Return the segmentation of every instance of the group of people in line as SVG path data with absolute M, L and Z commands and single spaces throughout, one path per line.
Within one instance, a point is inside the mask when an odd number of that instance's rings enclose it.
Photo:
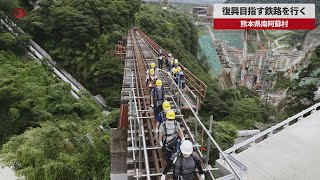
M 180 89 L 184 89 L 186 85 L 185 76 L 183 71 L 177 59 L 175 59 L 170 53 L 168 56 L 164 56 L 161 50 L 159 50 L 158 59 L 158 66 L 154 63 L 150 63 L 150 67 L 147 71 L 146 84 L 150 91 L 150 104 L 154 111 L 155 118 L 157 122 L 155 131 L 156 135 L 159 139 L 159 144 L 162 148 L 168 165 L 164 169 L 161 180 L 165 180 L 166 175 L 170 168 L 174 166 L 173 177 L 174 180 L 195 180 L 195 170 L 198 169 L 201 176 L 201 180 L 204 180 L 204 172 L 201 165 L 199 156 L 193 151 L 193 146 L 191 141 L 185 139 L 184 134 L 177 119 L 176 113 L 171 108 L 170 102 L 166 100 L 166 92 L 160 79 L 158 80 L 159 70 L 164 68 L 163 65 L 165 62 L 166 70 L 173 78 Z
M 185 73 L 183 68 L 179 65 L 179 61 L 173 57 L 170 53 L 166 56 L 163 55 L 161 50 L 158 56 L 158 65 L 156 68 L 156 63 L 151 63 L 149 68 L 146 73 L 147 74 L 146 81 L 147 85 L 151 90 L 154 86 L 155 88 L 155 83 L 158 78 L 160 68 L 161 70 L 165 69 L 168 73 L 169 75 L 170 73 L 175 82 L 179 87 L 181 90 L 185 89 L 186 85 Z M 163 64 L 165 64 L 165 68 L 163 66 Z

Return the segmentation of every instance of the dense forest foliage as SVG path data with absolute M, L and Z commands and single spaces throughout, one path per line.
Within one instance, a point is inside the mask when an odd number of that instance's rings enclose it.
M 135 13 L 139 10 L 140 4 L 140 0 L 120 0 L 116 1 L 110 0 L 66 0 L 58 1 L 42 0 L 40 4 L 41 8 L 31 11 L 27 18 L 31 21 L 24 29 L 57 61 L 59 65 L 66 69 L 81 83 L 94 94 L 102 94 L 107 100 L 108 107 L 119 107 L 120 97 L 120 91 L 122 80 L 123 67 L 120 59 L 114 56 L 114 47 L 116 43 L 125 34 L 134 21 Z
M 315 91 L 317 91 L 320 84 L 320 45 L 319 45 L 311 55 L 308 59 L 309 64 L 306 68 L 302 69 L 297 78 L 292 80 L 284 76 L 284 74 L 282 73 L 277 74 L 277 81 L 276 88 L 288 89 L 287 93 L 287 97 L 283 100 L 279 106 L 280 110 L 287 114 L 289 117 L 307 108 L 320 101 L 319 99 L 315 99 Z
M 91 97 L 85 94 L 79 101 L 72 97 L 70 92 L 71 88 L 69 84 L 64 83 L 52 76 L 50 72 L 35 61 L 18 58 L 13 54 L 5 51 L 0 51 L 0 74 L 2 78 L 0 80 L 0 114 L 1 124 L 0 126 L 1 160 L 5 165 L 14 166 L 18 175 L 23 175 L 28 179 L 41 179 L 42 176 L 48 179 L 104 179 L 109 177 L 109 156 L 108 148 L 109 144 L 108 133 L 104 133 L 99 127 L 103 122 L 106 128 L 110 120 L 104 116 Z
M 13 36 L 4 26 L 0 26 L 0 101 L 0 158 L 2 164 L 13 167 L 18 175 L 22 175 L 27 179 L 110 179 L 110 172 L 109 135 L 108 130 L 118 117 L 119 110 L 112 111 L 110 116 L 105 116 L 88 94 L 84 93 L 80 100 L 73 99 L 70 85 L 62 82 L 57 78 L 52 76 L 52 72 L 49 68 L 21 55 L 25 53 L 24 47 L 31 35 Z M 96 82 L 101 88 L 105 87 L 117 89 L 110 97 L 119 96 L 122 78 L 122 71 L 121 62 L 118 58 L 114 58 L 111 49 L 104 49 L 107 45 L 109 37 L 102 34 L 98 39 L 87 38 L 88 42 L 101 48 L 97 50 L 82 43 L 83 50 L 93 51 L 85 55 L 92 56 L 97 55 L 97 62 L 93 62 L 89 68 L 93 69 Z M 11 10 L 24 4 L 19 4 L 18 1 L 6 1 L 0 0 L 0 9 L 10 16 Z M 69 26 L 68 31 L 77 34 L 80 30 L 84 33 L 89 31 Z M 53 30 L 53 35 L 44 42 L 53 42 L 56 37 Z M 25 24 L 24 30 L 30 28 L 37 23 Z M 34 39 L 42 31 L 40 30 L 32 34 Z M 74 37 L 68 34 L 59 34 L 59 37 L 67 36 L 71 38 Z M 72 19 L 76 23 L 82 23 L 82 20 Z M 114 82 L 106 80 L 115 80 L 111 78 L 119 78 Z M 56 47 L 68 47 L 61 44 Z M 63 9 L 57 6 L 56 10 Z M 102 59 L 108 56 L 113 58 Z M 75 39 L 71 40 L 75 42 L 79 40 Z M 110 102 L 117 103 L 111 99 Z M 104 127 L 103 131 L 100 126 Z

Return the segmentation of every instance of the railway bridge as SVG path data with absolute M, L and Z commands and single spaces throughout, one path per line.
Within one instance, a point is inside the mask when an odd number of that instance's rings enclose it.
M 156 123 L 153 110 L 149 105 L 150 99 L 149 91 L 145 89 L 145 85 L 146 71 L 151 63 L 156 63 L 158 51 L 161 49 L 166 56 L 168 52 L 162 48 L 144 33 L 140 30 L 135 28 L 128 33 L 126 45 L 124 74 L 121 96 L 120 118 L 117 129 L 113 129 L 111 135 L 112 142 L 111 143 L 111 179 L 115 180 L 118 179 L 159 179 L 166 164 L 163 156 L 161 147 L 155 133 L 155 127 Z M 235 170 L 233 174 L 218 178 L 214 176 L 216 168 L 209 164 L 211 145 L 216 147 L 225 159 L 226 163 L 230 165 L 230 169 L 236 170 L 235 165 L 230 155 L 226 156 L 211 135 L 212 123 L 212 118 L 208 130 L 198 116 L 198 112 L 201 108 L 201 104 L 206 94 L 207 86 L 198 78 L 188 70 L 180 63 L 179 65 L 185 70 L 187 86 L 184 90 L 174 83 L 172 77 L 168 75 L 166 71 L 160 69 L 157 75 L 162 80 L 166 95 L 166 100 L 170 102 L 172 110 L 176 112 L 177 119 L 184 133 L 186 138 L 193 142 L 195 152 L 200 155 L 205 172 L 206 179 L 233 179 L 239 175 Z M 183 113 L 187 111 L 191 111 L 191 117 L 185 118 Z M 172 173 L 168 172 L 167 180 L 172 178 Z M 206 151 L 203 149 L 205 145 Z

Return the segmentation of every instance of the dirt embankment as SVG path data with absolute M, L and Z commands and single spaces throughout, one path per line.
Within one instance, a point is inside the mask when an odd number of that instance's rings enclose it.
M 303 50 L 307 50 L 307 49 L 316 47 L 316 46 L 320 45 L 320 25 L 318 28 L 308 33 L 303 43 L 302 48 Z

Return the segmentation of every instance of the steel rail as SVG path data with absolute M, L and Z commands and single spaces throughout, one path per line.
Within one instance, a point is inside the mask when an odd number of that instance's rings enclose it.
M 191 140 L 196 144 L 196 142 L 193 135 L 190 130 L 190 129 L 187 124 L 184 118 L 182 117 L 181 116 L 182 122 L 187 133 Z M 160 73 L 161 71 L 161 76 L 164 81 L 165 78 L 165 82 L 169 83 L 168 82 L 168 80 L 166 79 L 169 79 L 165 76 L 163 75 L 167 73 L 163 70 L 160 70 L 159 68 Z M 200 150 L 198 146 L 196 146 L 196 148 L 201 158 L 204 156 L 202 155 Z M 176 103 L 174 99 L 172 97 L 172 100 L 174 104 L 178 109 L 179 107 Z M 155 59 L 156 59 L 156 56 L 153 54 L 152 54 Z M 170 84 L 174 83 L 174 81 L 171 81 Z M 138 33 L 139 35 L 139 32 Z
M 131 116 L 127 117 L 134 120 L 134 132 L 135 136 L 134 141 L 134 145 L 132 142 L 132 145 L 137 146 L 137 141 L 136 128 L 138 123 L 139 130 L 138 128 L 139 132 L 138 134 L 139 136 L 139 148 L 141 145 L 141 138 L 144 134 L 141 133 L 139 119 L 139 115 L 137 109 L 137 102 L 134 90 L 137 89 L 136 86 L 138 84 L 134 84 L 134 77 L 137 78 L 136 72 L 135 69 L 135 65 L 136 61 L 135 57 L 135 53 L 133 53 L 134 49 L 133 44 L 131 49 L 132 51 L 132 55 L 133 71 L 129 71 L 131 72 L 131 79 L 129 95 L 130 115 Z M 136 149 L 139 150 L 139 168 L 140 169 L 136 168 L 137 164 L 136 165 L 137 161 L 135 159 L 135 155 L 136 151 L 132 151 L 133 155 L 136 176 L 136 180 L 139 180 L 139 173 L 142 173 L 137 170 L 140 170 L 141 172 L 141 148 Z M 147 158 L 147 154 L 144 153 L 145 159 Z M 132 44 L 132 38 L 133 40 L 132 34 L 130 37 Z M 133 135 L 132 129 L 131 131 L 131 135 Z M 147 165 L 145 165 L 145 167 L 150 167 Z M 132 124 L 129 125 L 132 126 Z M 133 107 L 134 105 L 134 109 Z
M 208 136 L 209 138 L 218 149 L 220 153 L 221 153 L 223 157 L 224 155 L 221 149 L 212 137 L 211 135 L 202 123 L 201 121 L 186 98 L 183 94 L 183 93 L 175 83 L 173 83 L 173 84 L 181 95 L 181 96 L 186 102 L 190 109 L 194 115 L 198 122 L 202 127 Z M 234 168 L 233 167 L 227 158 L 225 157 L 226 160 L 229 165 L 234 172 L 237 177 L 241 180 L 241 178 Z M 182 119 L 185 128 L 187 131 L 191 131 L 190 130 L 187 125 L 183 118 Z M 139 66 L 135 68 L 136 72 L 141 72 L 139 68 L 144 66 L 140 64 Z M 144 67 L 147 67 L 147 62 L 148 64 L 146 57 L 143 58 L 144 62 L 145 62 Z M 139 55 L 144 55 L 140 44 L 139 43 L 140 52 L 141 54 Z M 159 71 L 161 72 L 161 77 L 163 77 L 165 79 L 166 76 L 163 75 L 163 72 Z M 139 73 L 138 73 L 136 74 L 139 75 L 140 82 L 141 80 L 141 75 L 144 75 Z M 144 95 L 138 94 L 136 95 L 139 97 L 144 97 Z M 153 173 L 152 175 L 161 175 L 161 173 Z M 145 101 L 145 98 L 139 98 L 138 101 L 142 100 Z M 168 76 L 170 79 L 172 83 L 173 81 L 172 77 Z M 146 173 L 146 176 L 149 177 L 150 175 L 151 174 Z M 193 138 L 193 136 L 190 132 L 190 138 Z M 173 101 L 176 107 L 178 107 L 174 100 Z M 144 147 L 144 151 L 146 151 L 146 149 L 148 148 Z M 153 47 L 149 45 L 145 47 Z M 141 58 L 137 58 L 138 64 L 139 63 L 138 59 L 140 59 Z M 150 135 L 152 131 L 149 130 Z M 138 91 L 140 91 L 139 87 L 138 89 L 137 87 Z M 141 110 L 143 109 L 139 108 L 141 112 Z M 209 170 L 210 174 L 211 176 L 211 172 Z M 151 54 L 154 56 L 154 53 Z M 135 54 L 139 54 L 139 53 L 135 53 Z M 137 38 L 136 36 L 133 37 Z M 148 119 L 147 122 L 148 120 L 150 124 L 150 122 Z M 137 52 L 136 49 L 135 52 Z M 168 82 L 168 80 L 165 81 Z M 195 139 L 194 142 L 196 142 Z M 154 145 L 151 146 L 154 147 Z
M 193 135 L 190 130 L 190 129 L 187 124 L 184 118 L 183 119 L 183 115 L 176 115 L 176 117 L 180 116 L 181 118 L 182 123 L 182 127 L 184 127 L 187 134 L 193 143 L 196 144 L 196 142 Z M 168 83 L 168 85 L 174 83 L 174 81 L 171 81 L 169 84 L 168 78 L 165 76 L 163 75 L 166 74 L 163 70 L 159 69 L 159 76 L 162 77 L 163 83 Z M 149 46 L 146 46 L 151 53 L 153 57 L 153 59 L 157 59 L 155 55 L 150 48 L 150 47 L 153 48 L 149 44 L 145 42 L 146 40 L 142 38 L 142 40 Z M 198 146 L 197 145 L 193 145 L 196 147 L 197 152 L 202 159 L 203 157 L 203 156 Z M 177 104 L 173 98 L 172 97 L 172 101 L 177 109 L 179 109 L 179 106 Z M 213 177 L 213 176 L 210 170 L 209 172 L 211 177 Z M 197 178 L 200 179 L 199 173 L 198 175 L 197 173 Z M 141 36 L 138 31 L 137 33 L 141 38 Z M 182 112 L 179 110 L 178 113 Z M 161 174 L 162 173 L 158 174 L 161 175 Z M 170 87 L 169 88 L 170 90 Z
M 197 120 L 200 125 L 203 129 L 214 145 L 215 145 L 219 152 L 223 157 L 226 161 L 234 173 L 238 178 L 240 180 L 242 180 L 242 177 L 240 175 L 233 166 L 230 161 L 222 150 L 218 144 L 214 139 L 210 133 L 206 128 L 205 126 L 200 119 L 196 113 L 192 108 L 192 107 L 185 97 L 182 92 L 179 88 L 177 84 L 174 84 L 179 92 L 181 93 L 181 97 L 185 100 L 188 105 L 194 116 Z M 170 78 L 173 80 L 171 76 L 167 76 Z
M 186 78 L 190 76 L 190 80 L 191 78 L 194 82 L 193 78 L 199 81 L 200 85 L 199 85 L 201 93 L 202 91 L 203 93 L 204 94 L 200 93 L 198 94 L 200 101 L 201 102 L 202 102 L 201 100 L 205 98 L 207 90 L 207 85 L 205 84 L 189 70 L 186 68 L 180 63 L 179 62 L 179 67 L 180 65 L 185 71 Z M 154 52 L 158 52 L 159 51 L 155 49 L 162 49 L 165 55 L 168 55 L 168 52 L 163 49 L 149 37 L 144 33 L 140 30 L 138 28 L 138 31 L 151 47 L 153 48 Z M 196 89 L 192 83 L 191 86 L 195 89 Z M 198 85 L 199 84 L 195 83 L 196 84 Z M 201 86 L 203 85 L 204 87 Z M 191 77 L 192 76 L 192 79 Z
M 224 156 L 227 162 L 237 177 L 241 180 L 241 176 L 239 175 L 235 169 L 231 164 L 228 159 L 227 159 L 223 153 L 223 152 L 219 146 L 215 141 L 211 135 L 202 123 L 198 116 L 197 117 L 197 113 L 195 113 L 190 104 L 179 88 L 175 83 L 172 83 L 176 86 L 176 90 L 177 88 L 180 94 L 181 94 L 183 98 L 187 103 L 190 109 L 195 116 L 198 122 L 200 122 L 200 124 L 210 139 L 217 148 L 222 155 L 223 156 Z M 149 42 L 149 46 L 151 46 L 156 53 L 157 51 L 150 44 Z M 174 82 L 171 76 L 169 76 L 172 82 Z M 155 43 L 158 47 L 158 48 L 162 48 L 160 46 Z M 213 176 L 210 171 L 210 176 L 213 177 Z M 188 127 L 186 123 L 185 122 L 185 127 Z M 143 32 L 142 31 L 139 31 L 139 33 L 141 32 L 143 35 Z M 202 157 L 202 155 L 199 150 L 199 153 Z M 149 37 L 145 35 L 146 38 L 150 38 Z M 186 130 L 189 130 L 189 128 L 186 128 Z M 192 134 L 190 137 L 194 138 L 193 137 Z
M 138 69 L 140 78 L 140 82 L 141 84 L 141 79 L 145 80 L 145 74 L 147 66 L 147 61 L 144 53 L 137 37 L 136 31 L 135 29 L 133 30 L 135 34 L 134 37 L 136 40 L 138 47 L 137 45 L 140 54 L 138 55 L 141 57 L 137 58 L 138 64 Z M 151 146 L 155 146 L 154 140 L 154 136 L 152 132 L 152 129 L 151 118 L 146 118 L 146 124 L 148 128 L 149 139 Z M 157 172 L 159 173 L 160 171 L 159 161 L 156 150 L 152 150 L 152 155 L 154 160 L 154 164 Z M 144 91 L 144 86 L 143 88 L 142 83 L 140 87 L 141 92 L 140 96 L 144 96 L 149 95 L 148 93 Z M 143 98 L 141 99 L 144 107 L 146 110 L 148 107 L 147 102 L 147 98 Z M 149 114 L 149 117 L 151 117 L 148 111 L 144 115 Z
M 131 29 L 132 40 L 133 48 L 134 52 L 133 53 L 135 57 L 134 60 L 134 65 L 135 77 L 137 92 L 135 92 L 135 89 L 132 89 L 134 97 L 134 98 L 134 102 L 138 118 L 137 118 L 142 138 L 143 147 L 145 162 L 145 168 L 148 180 L 151 180 L 150 175 L 150 171 L 148 154 L 146 149 L 147 145 L 146 146 L 146 141 L 143 123 L 143 120 L 139 118 L 139 114 L 142 112 L 138 112 L 138 108 L 140 110 L 142 109 L 141 104 L 141 99 L 136 99 L 135 97 L 138 96 L 140 97 L 141 95 L 141 91 L 143 91 L 143 88 L 139 71 L 140 71 L 139 66 L 138 68 L 137 63 L 139 63 L 139 59 L 141 59 L 141 57 L 137 42 L 136 41 L 133 31 Z

